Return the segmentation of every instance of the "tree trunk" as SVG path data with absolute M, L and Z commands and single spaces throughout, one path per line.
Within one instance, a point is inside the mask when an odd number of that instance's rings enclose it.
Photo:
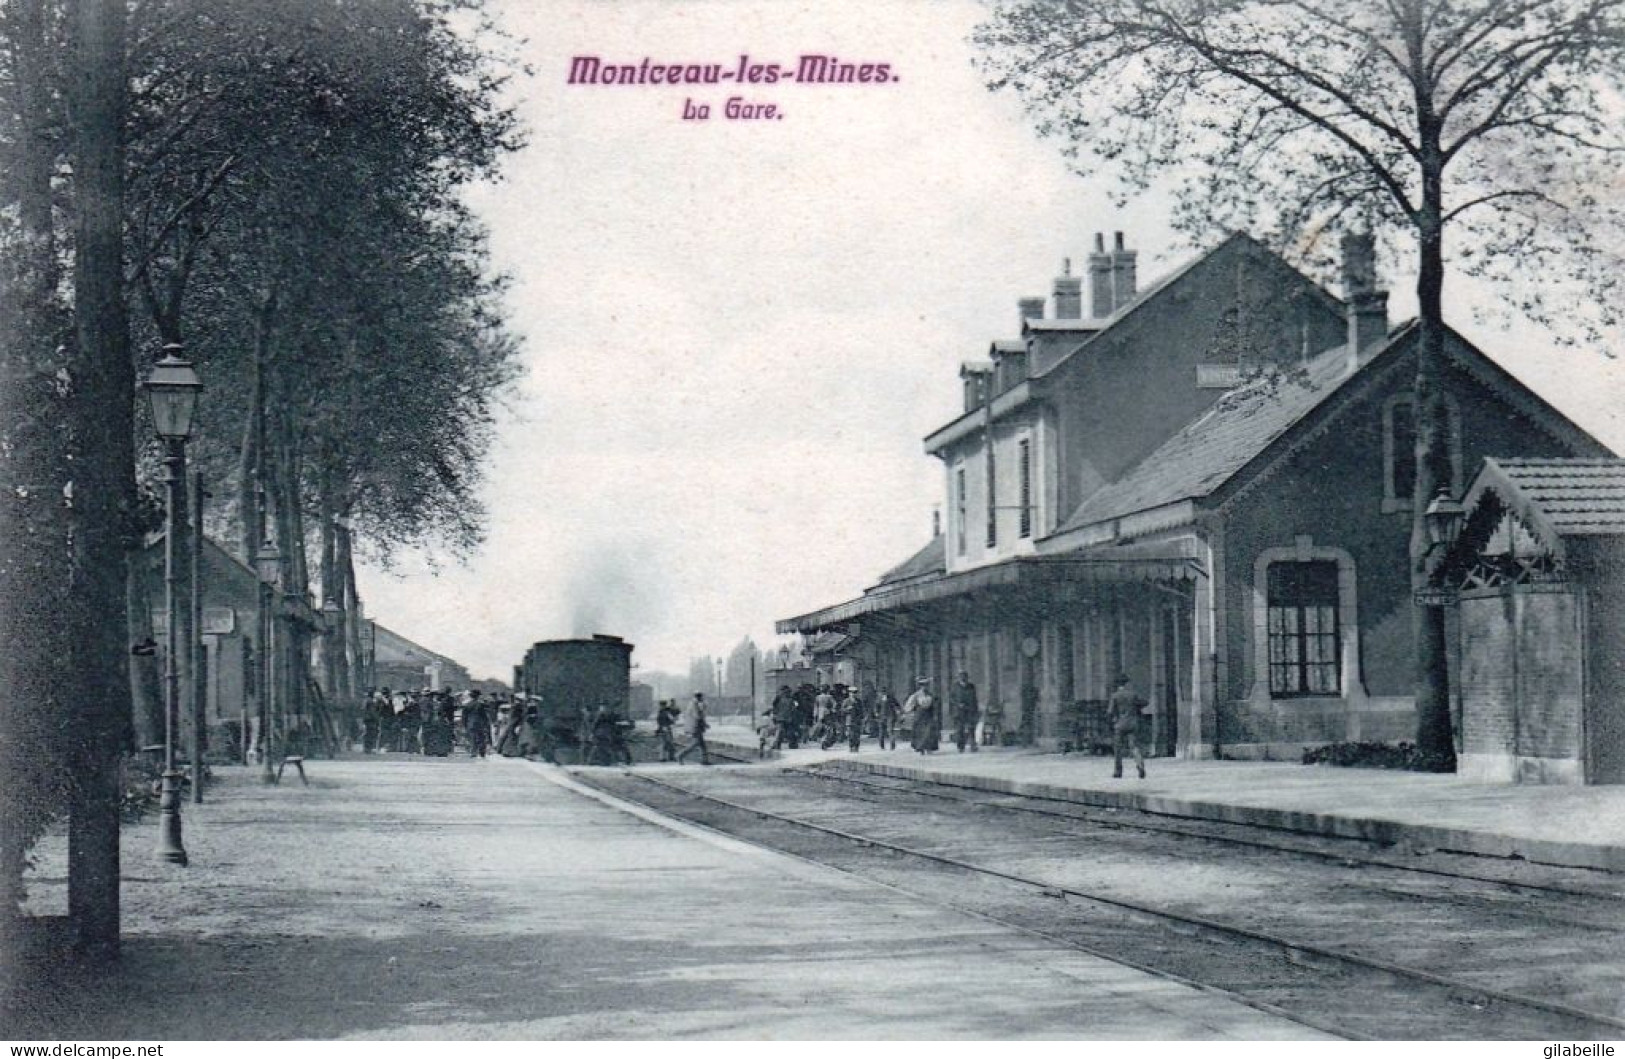
M 342 601 L 341 577 L 336 564 L 336 543 L 335 506 L 332 495 L 330 462 L 324 458 L 319 489 L 319 518 L 321 595 L 324 624 L 317 642 L 320 659 L 321 686 L 328 705 L 337 714 L 342 713 L 343 693 L 339 680 L 338 659 L 343 655 L 343 641 L 340 628 L 336 625 L 330 628 L 326 622 L 341 617 Z
M 155 651 L 130 657 L 130 692 L 132 703 L 133 738 L 136 746 L 150 746 L 162 741 L 164 720 L 161 680 Z M 130 644 L 155 645 L 156 637 L 152 620 L 153 600 L 151 595 L 152 579 L 146 556 L 138 551 L 128 565 L 126 597 Z
M 346 513 L 345 520 L 338 526 L 337 559 L 342 576 L 344 589 L 343 602 L 345 618 L 344 625 L 346 641 L 345 647 L 348 675 L 348 690 L 351 702 L 359 703 L 365 691 L 363 684 L 366 679 L 362 611 L 355 577 L 352 534 Z
M 1444 354 L 1442 220 L 1442 177 L 1435 134 L 1430 149 L 1424 136 L 1423 204 L 1418 226 L 1420 253 L 1417 287 L 1420 323 L 1414 392 L 1416 430 L 1412 528 L 1410 543 L 1412 589 L 1427 587 L 1431 575 L 1430 548 L 1424 514 L 1437 492 L 1451 488 L 1440 381 Z M 1417 746 L 1442 766 L 1454 767 L 1454 741 L 1451 714 L 1444 609 L 1438 606 L 1414 606 L 1416 673 Z
M 75 314 L 78 343 L 72 376 L 77 455 L 71 513 L 74 544 L 72 579 L 62 603 L 63 623 L 73 660 L 70 698 L 76 713 L 70 771 L 73 781 L 69 828 L 69 914 L 78 947 L 89 956 L 116 957 L 119 941 L 120 751 L 127 738 L 129 702 L 126 596 L 127 556 L 133 524 L 134 373 L 130 355 L 123 285 L 123 128 L 125 108 L 124 0 L 82 0 L 73 8 L 77 35 L 74 181 L 78 226 L 75 248 Z
M 238 508 L 241 558 L 251 567 L 255 566 L 259 549 L 265 540 L 264 492 L 266 479 L 265 466 L 265 434 L 266 378 L 276 296 L 268 293 L 256 308 L 253 347 L 253 372 L 249 413 L 240 450 L 238 484 L 240 495 Z

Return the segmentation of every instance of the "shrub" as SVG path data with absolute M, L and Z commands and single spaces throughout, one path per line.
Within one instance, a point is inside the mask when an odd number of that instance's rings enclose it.
M 1341 742 L 1304 750 L 1302 760 L 1305 765 L 1329 765 L 1342 767 L 1396 769 L 1411 771 L 1441 773 L 1455 771 L 1454 757 L 1425 753 L 1409 742 L 1390 744 L 1378 742 Z

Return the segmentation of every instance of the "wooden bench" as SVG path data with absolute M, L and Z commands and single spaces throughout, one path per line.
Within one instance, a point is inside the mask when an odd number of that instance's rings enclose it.
M 308 786 L 308 778 L 303 767 L 304 756 L 290 755 L 283 758 L 277 770 L 275 782 L 280 783 L 282 778 L 283 772 L 288 765 L 292 764 L 297 770 L 303 785 Z

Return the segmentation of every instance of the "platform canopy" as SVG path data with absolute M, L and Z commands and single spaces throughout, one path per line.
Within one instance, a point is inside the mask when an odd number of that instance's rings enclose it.
M 1114 553 L 1111 557 L 1090 553 L 1053 556 L 1027 556 L 953 574 L 944 573 L 895 585 L 883 584 L 850 601 L 776 622 L 778 634 L 811 633 L 863 619 L 923 606 L 982 596 L 991 598 L 1012 593 L 1039 596 L 1058 587 L 1194 580 L 1205 573 L 1199 561 L 1173 549 L 1144 547 L 1100 549 Z

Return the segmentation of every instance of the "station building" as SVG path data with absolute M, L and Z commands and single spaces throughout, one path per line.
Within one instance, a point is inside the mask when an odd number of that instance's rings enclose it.
M 964 407 L 924 442 L 944 466 L 946 526 L 923 549 L 888 571 L 860 597 L 778 622 L 779 633 L 838 634 L 862 677 L 904 696 L 921 674 L 941 690 L 963 669 L 1023 741 L 1051 747 L 1076 738 L 1079 719 L 1098 715 L 1117 673 L 1127 674 L 1150 704 L 1150 743 L 1158 753 L 1187 756 L 1294 756 L 1306 746 L 1350 739 L 1406 739 L 1415 736 L 1413 606 L 1408 566 L 1415 421 L 1411 396 L 1419 331 L 1414 325 L 1390 326 L 1368 236 L 1344 240 L 1344 299 L 1336 298 L 1240 232 L 1153 285 L 1139 289 L 1134 251 L 1098 238 L 1083 277 L 1064 266 L 1050 299 L 1020 299 L 1020 338 L 999 341 L 960 368 Z M 1453 492 L 1459 496 L 1484 457 L 1606 457 L 1606 448 L 1455 332 L 1448 332 L 1442 376 Z M 1451 616 L 1449 632 L 1459 651 L 1459 623 Z

